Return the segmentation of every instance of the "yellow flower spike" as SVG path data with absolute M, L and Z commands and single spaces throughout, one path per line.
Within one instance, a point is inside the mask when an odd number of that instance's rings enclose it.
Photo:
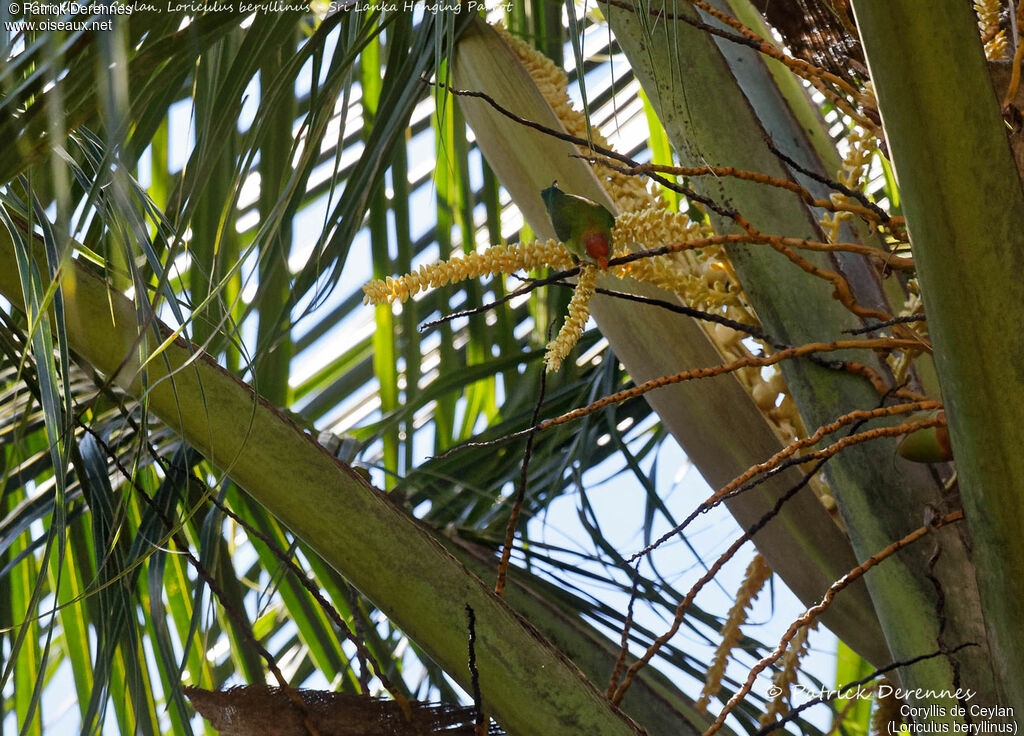
M 723 247 L 717 246 L 635 261 L 609 270 L 609 275 L 648 282 L 677 294 L 686 305 L 755 325 L 757 321 L 751 312 Z M 423 291 L 467 279 L 539 268 L 564 269 L 574 266 L 573 258 L 560 242 L 552 241 L 496 247 L 436 264 L 421 266 L 416 272 L 400 278 L 375 281 L 364 286 L 364 303 L 371 304 L 408 300 Z M 664 245 L 707 238 L 715 234 L 710 222 L 694 222 L 684 213 L 671 212 L 659 194 L 650 192 L 644 178 L 604 169 L 595 172 L 619 213 L 614 232 L 615 256 L 622 256 L 639 248 L 650 249 Z M 553 62 L 498 26 L 497 30 L 521 62 L 568 133 L 607 148 L 608 143 L 599 131 L 588 127 L 586 116 L 573 108 L 567 92 L 568 78 Z M 592 267 L 583 265 L 565 322 L 556 338 L 548 346 L 545 362 L 548 371 L 557 370 L 576 344 L 589 317 L 589 302 L 593 295 L 598 272 Z M 730 330 L 717 341 L 715 328 L 706 325 L 705 330 L 727 360 L 750 354 L 741 342 L 743 334 Z M 867 147 L 862 152 L 856 137 L 851 133 L 851 152 L 844 180 L 857 181 L 870 158 Z M 798 416 L 791 424 L 766 415 L 786 437 L 804 430 Z M 737 374 L 749 391 L 763 381 L 756 372 Z M 581 145 L 578 150 L 584 154 L 591 152 Z
M 588 140 L 588 125 L 585 116 L 573 107 L 567 92 L 568 78 L 551 60 L 522 41 L 509 34 L 505 28 L 499 24 L 494 27 L 518 57 L 541 93 L 569 134 Z M 667 207 L 666 203 L 659 194 L 651 194 L 643 179 L 614 171 L 603 172 L 602 184 L 619 211 L 623 212 L 650 207 Z M 597 129 L 590 128 L 589 137 L 596 145 L 610 149 L 608 142 Z M 590 153 L 586 148 L 579 147 L 581 153 Z
M 894 695 L 898 690 L 889 679 L 883 678 L 876 682 L 875 705 L 871 714 L 870 732 L 871 736 L 883 736 L 887 734 L 898 733 L 903 722 L 901 711 L 903 704 L 902 700 Z
M 867 172 L 877 147 L 877 140 L 867 132 L 857 127 L 849 132 L 846 139 L 849 147 L 836 178 L 844 185 L 852 189 L 859 189 L 861 180 Z M 846 212 L 826 213 L 819 221 L 828 241 L 834 243 L 839 241 L 841 223 L 853 217 L 852 213 Z M 851 199 L 844 194 L 832 192 L 829 197 L 831 202 L 837 206 L 843 206 L 851 203 Z
M 545 362 L 547 372 L 557 371 L 566 357 L 579 340 L 590 314 L 589 304 L 594 295 L 599 269 L 590 265 L 582 265 L 575 290 L 569 304 L 567 317 L 558 334 L 546 347 Z
M 705 712 L 711 698 L 719 692 L 730 653 L 739 643 L 741 636 L 741 627 L 746 622 L 748 609 L 773 572 L 765 559 L 758 553 L 749 564 L 742 582 L 721 632 L 722 640 L 715 653 L 712 663 L 707 672 L 704 686 L 695 707 L 701 712 Z
M 470 253 L 450 260 L 421 266 L 418 271 L 399 278 L 390 277 L 370 282 L 363 286 L 365 304 L 373 305 L 398 301 L 403 302 L 429 288 L 438 288 L 445 285 L 465 280 L 545 267 L 558 268 L 570 268 L 573 264 L 571 256 L 557 241 L 551 240 L 546 242 L 537 241 L 509 246 L 496 246 L 481 252 Z
M 675 242 L 704 238 L 714 234 L 711 224 L 693 222 L 683 213 L 669 212 L 660 194 L 651 193 L 641 178 L 611 170 L 601 172 L 602 184 L 619 211 L 613 238 L 616 243 L 636 243 L 648 248 Z M 695 308 L 711 310 L 732 306 L 745 307 L 744 298 L 722 248 L 710 249 L 716 259 L 725 263 L 726 280 L 718 277 L 707 279 L 700 267 L 701 257 L 685 253 L 633 262 L 612 272 L 619 277 L 627 276 L 651 283 L 680 295 L 686 304 Z M 567 92 L 567 77 L 552 61 L 498 26 L 498 31 L 517 55 L 544 97 L 569 133 L 585 139 L 588 134 L 586 118 L 572 107 Z M 607 142 L 597 130 L 589 130 L 590 138 L 597 144 L 607 147 Z
M 808 634 L 811 629 L 815 628 L 815 624 L 801 628 L 790 643 L 782 659 L 782 667 L 773 678 L 773 689 L 776 694 L 759 719 L 759 724 L 763 729 L 776 721 L 779 716 L 786 712 L 785 702 L 789 700 L 792 685 L 796 683 L 800 662 L 808 650 Z
M 1001 0 L 975 0 L 974 9 L 977 15 L 979 32 L 985 45 L 986 59 L 991 60 L 1004 60 L 1007 55 L 1008 44 L 1005 32 L 1000 26 Z
M 672 243 L 699 239 L 706 236 L 705 228 L 700 224 L 692 222 L 686 213 L 674 212 L 656 207 L 649 207 L 640 210 L 624 212 L 617 217 L 613 235 L 615 242 L 627 243 L 631 242 L 642 243 L 650 247 Z

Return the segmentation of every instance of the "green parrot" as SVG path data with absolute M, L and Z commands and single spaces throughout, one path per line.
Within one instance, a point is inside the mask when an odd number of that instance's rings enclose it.
M 541 193 L 557 237 L 576 258 L 596 264 L 605 270 L 612 250 L 612 232 L 615 222 L 614 216 L 603 206 L 583 197 L 568 194 L 559 189 L 556 181 Z

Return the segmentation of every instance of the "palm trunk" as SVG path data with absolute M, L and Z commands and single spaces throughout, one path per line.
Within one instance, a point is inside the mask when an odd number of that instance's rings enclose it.
M 750 77 L 760 60 L 724 41 L 722 46 L 706 32 L 682 21 L 645 22 L 635 13 L 610 6 L 606 16 L 662 120 L 683 164 L 732 166 L 788 179 L 792 175 L 766 145 L 766 136 L 812 160 L 803 137 L 762 66 L 760 83 Z M 969 680 L 985 702 L 996 702 L 994 680 L 982 626 L 981 609 L 968 550 L 955 530 L 949 529 L 881 565 L 866 579 L 893 658 L 902 661 L 968 640 L 980 643 L 949 660 L 939 657 L 900 672 L 904 686 L 954 691 L 954 660 L 961 679 Z M 928 506 L 947 510 L 942 488 L 926 469 L 897 459 L 894 440 L 864 444 L 832 459 L 827 467 L 828 479 L 858 558 L 864 560 L 923 523 Z M 831 286 L 795 269 L 784 257 L 762 246 L 739 246 L 729 254 L 763 327 L 778 339 L 793 344 L 835 339 L 846 329 L 860 327 L 862 322 L 831 296 Z M 791 192 L 722 177 L 694 182 L 704 193 L 730 203 L 761 231 L 815 239 L 820 236 L 813 215 Z M 880 397 L 864 380 L 795 360 L 784 365 L 784 375 L 808 427 L 819 426 L 852 409 L 876 406 Z M 941 547 L 941 564 L 933 568 L 942 591 L 958 591 L 938 598 L 929 562 L 935 542 Z M 827 258 L 808 259 L 818 266 L 842 272 L 849 268 Z M 938 704 L 950 712 L 955 698 L 924 698 L 920 704 Z M 882 368 L 878 362 L 861 354 L 843 357 Z M 665 4 L 667 9 L 696 16 L 691 7 Z M 745 68 L 742 87 L 730 65 Z M 720 220 L 716 223 L 726 233 L 736 226 Z
M 448 673 L 468 689 L 466 606 L 472 606 L 476 616 L 476 654 L 485 709 L 511 733 L 637 734 L 643 730 L 608 701 L 577 667 L 387 498 L 327 452 L 247 386 L 193 346 L 171 339 L 156 349 L 152 330 L 140 332 L 133 303 L 73 261 L 64 274 L 68 341 L 75 353 L 137 398 L 144 398 L 151 412 L 174 429 L 365 594 Z M 662 682 L 638 702 L 641 718 L 675 725 L 658 729 L 662 733 L 696 733 L 671 701 Z M 24 307 L 12 239 L 3 231 L 0 242 L 0 293 L 19 309 Z M 35 244 L 33 254 L 39 264 L 46 264 L 41 245 Z M 597 679 L 609 673 L 592 672 Z
M 1020 364 L 1024 354 L 1024 289 L 1019 278 L 1024 268 L 1024 195 L 996 101 L 1006 90 L 992 90 L 970 7 L 955 0 L 937 0 L 924 12 L 919 4 L 903 0 L 854 0 L 853 4 L 901 190 L 915 258 L 920 275 L 967 520 L 991 654 L 1000 693 L 999 704 L 1024 713 L 1024 630 L 1020 625 L 1020 612 L 1024 606 L 1024 546 L 1020 542 L 1024 519 L 1024 377 Z M 948 595 L 959 589 L 949 585 Z

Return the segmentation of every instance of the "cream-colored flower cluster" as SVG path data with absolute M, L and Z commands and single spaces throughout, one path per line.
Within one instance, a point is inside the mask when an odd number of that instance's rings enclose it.
M 741 323 L 756 324 L 723 247 L 708 247 L 631 262 L 608 273 L 643 280 L 675 293 L 690 307 L 721 314 Z M 364 303 L 377 304 L 404 301 L 425 290 L 464 280 L 545 267 L 558 269 L 570 267 L 575 263 L 565 247 L 554 240 L 490 248 L 419 268 L 406 276 L 375 281 L 364 286 Z M 642 178 L 611 170 L 601 170 L 601 181 L 618 211 L 613 237 L 616 257 L 631 252 L 635 246 L 647 249 L 709 237 L 715 233 L 709 224 L 691 221 L 687 215 L 669 211 L 663 198 L 649 189 Z M 607 148 L 607 142 L 598 130 L 588 130 L 586 116 L 572 107 L 567 91 L 568 79 L 550 60 L 498 26 L 497 30 L 511 47 L 568 132 Z M 585 263 L 569 307 L 569 314 L 557 337 L 549 344 L 545 362 L 548 370 L 557 370 L 584 331 L 599 271 Z M 776 408 L 777 395 L 785 390 L 780 375 L 765 382 L 755 368 L 735 373 L 786 441 L 804 431 L 792 401 L 786 399 Z M 745 334 L 720 325 L 705 325 L 706 332 L 727 360 L 750 354 L 741 341 Z
M 741 637 L 741 627 L 746 622 L 748 610 L 770 576 L 773 572 L 764 557 L 758 553 L 749 564 L 726 621 L 721 630 L 722 640 L 717 648 L 711 665 L 708 669 L 705 678 L 705 683 L 695 707 L 701 712 L 705 712 L 711 698 L 719 692 L 728 661 L 729 655 L 739 642 Z
M 891 351 L 887 355 L 885 360 L 897 382 L 902 383 L 905 379 L 916 354 L 910 351 Z M 907 291 L 907 297 L 899 313 L 900 317 L 920 314 L 924 313 L 924 305 L 917 278 L 912 278 L 907 281 L 906 287 Z M 927 322 L 922 322 L 914 326 L 915 331 L 922 336 L 927 336 Z
M 469 279 L 513 273 L 517 271 L 549 267 L 559 269 L 571 268 L 573 264 L 572 257 L 562 244 L 554 240 L 506 245 L 499 245 L 448 260 L 420 266 L 418 270 L 398 278 L 388 277 L 383 280 L 375 280 L 363 286 L 365 304 L 403 302 L 422 291 Z
M 782 659 L 782 668 L 778 670 L 773 678 L 773 691 L 777 694 L 769 704 L 759 719 L 759 727 L 764 728 L 775 722 L 780 715 L 789 710 L 784 704 L 789 700 L 792 686 L 797 680 L 800 662 L 808 650 L 808 632 L 817 625 L 812 624 L 800 628 L 791 641 Z
M 566 319 L 555 338 L 547 346 L 544 360 L 547 372 L 556 372 L 564 360 L 578 341 L 590 316 L 589 304 L 595 293 L 598 274 L 598 268 L 591 265 L 582 265 L 575 290 L 568 306 Z
M 657 285 L 679 295 L 688 306 L 707 311 L 715 311 L 738 321 L 752 324 L 756 322 L 723 248 L 715 247 L 637 261 L 615 272 Z M 659 193 L 652 192 L 642 178 L 611 170 L 601 172 L 602 183 L 618 212 L 613 239 L 616 244 L 616 255 L 624 255 L 633 243 L 647 248 L 714 235 L 711 225 L 693 222 L 684 214 L 671 213 Z M 549 59 L 499 26 L 497 30 L 519 58 L 542 94 L 569 133 L 608 148 L 607 142 L 598 130 L 588 129 L 586 117 L 572 106 L 567 90 L 569 78 Z M 785 442 L 803 433 L 802 422 L 791 399 L 766 410 L 766 414 Z M 750 354 L 742 343 L 743 334 L 721 325 L 705 325 L 706 332 L 727 360 Z M 765 383 L 758 370 L 742 370 L 735 375 L 750 392 Z M 581 154 L 588 154 L 587 148 L 579 147 Z M 779 386 L 780 377 L 770 385 Z
M 723 251 L 718 247 L 706 247 L 636 261 L 617 267 L 616 273 L 650 283 L 680 295 L 688 306 L 706 310 L 718 307 L 742 306 L 739 288 Z M 619 244 L 636 244 L 648 249 L 694 241 L 712 236 L 714 232 L 709 224 L 693 222 L 686 214 L 659 208 L 648 208 L 642 210 L 622 213 L 616 220 L 612 239 Z
M 707 246 L 662 256 L 634 261 L 616 268 L 617 275 L 632 277 L 676 293 L 687 306 L 721 315 L 740 323 L 756 325 L 758 321 L 750 309 L 722 246 Z M 709 223 L 694 223 L 686 214 L 652 208 L 635 212 L 624 213 L 617 218 L 613 236 L 616 243 L 635 243 L 647 249 L 699 240 L 715 235 Z M 755 401 L 785 441 L 790 441 L 803 433 L 802 421 L 781 375 L 777 372 L 766 380 L 758 369 L 743 369 L 734 374 L 751 393 Z M 747 335 L 722 324 L 705 325 L 708 336 L 726 359 L 737 359 L 751 354 L 742 341 Z
M 871 160 L 878 149 L 878 141 L 871 133 L 856 127 L 847 137 L 849 147 L 837 179 L 851 189 L 861 189 L 869 168 Z M 906 351 L 890 351 L 885 359 L 898 382 L 903 380 L 911 366 L 913 354 Z M 854 217 L 853 213 L 848 212 L 826 213 L 821 221 L 826 237 L 830 242 L 838 242 L 840 238 L 840 226 L 843 221 Z M 908 285 L 909 294 L 900 315 L 916 314 L 924 308 L 916 285 L 916 280 L 912 279 Z M 850 198 L 839 193 L 832 193 L 831 198 L 834 203 L 849 203 Z
M 876 682 L 875 705 L 872 711 L 870 736 L 882 736 L 899 732 L 903 719 L 901 712 L 903 704 L 902 700 L 893 694 L 899 690 L 886 678 L 882 678 Z
M 684 213 L 679 213 L 657 208 L 645 208 L 639 210 L 623 212 L 616 219 L 613 238 L 618 243 L 650 243 L 659 241 L 664 244 L 679 243 L 710 237 L 714 234 L 711 226 L 705 223 L 695 223 Z
M 851 189 L 860 189 L 861 183 L 866 175 L 872 159 L 878 147 L 877 139 L 869 132 L 858 127 L 853 129 L 846 138 L 850 148 L 844 157 L 838 176 L 838 181 Z M 836 243 L 840 241 L 840 228 L 843 222 L 854 218 L 854 214 L 846 211 L 825 214 L 820 221 L 829 242 Z M 846 195 L 834 191 L 829 197 L 834 204 L 839 205 L 851 204 L 851 199 Z
M 587 119 L 583 113 L 572 106 L 568 93 L 568 77 L 550 59 L 521 40 L 514 37 L 501 25 L 496 25 L 496 30 L 517 55 L 539 90 L 569 134 L 587 140 L 591 140 L 596 145 L 609 149 L 609 143 L 595 127 L 588 130 Z M 602 171 L 602 184 L 620 213 L 656 206 L 666 206 L 660 195 L 652 194 L 642 178 L 631 176 L 612 170 Z M 585 155 L 590 152 L 587 148 L 580 146 L 579 151 Z
M 1008 43 L 1005 30 L 1001 29 L 1000 18 L 1002 3 L 998 0 L 975 0 L 974 8 L 978 18 L 978 28 L 985 45 L 985 53 L 988 60 L 1003 60 L 1007 57 Z
M 723 248 L 706 248 L 693 252 L 687 252 L 633 262 L 618 270 L 616 275 L 627 275 L 679 294 L 687 305 L 700 309 L 732 310 L 731 316 L 739 321 L 756 322 L 748 308 Z M 639 244 L 647 248 L 712 236 L 714 232 L 709 224 L 693 222 L 686 214 L 670 212 L 660 194 L 651 192 L 641 178 L 608 169 L 602 183 L 619 212 L 613 234 L 617 256 L 629 252 L 628 244 Z M 586 117 L 572 106 L 567 92 L 568 80 L 564 72 L 545 56 L 498 26 L 498 31 L 518 56 L 540 91 L 568 132 L 582 138 L 587 138 Z M 730 357 L 738 357 L 746 352 L 738 343 L 740 335 L 730 329 L 729 346 L 724 353 Z M 596 144 L 607 147 L 607 142 L 598 130 L 590 130 L 591 138 Z M 752 372 L 740 379 L 751 385 L 756 384 L 757 377 Z M 713 328 L 710 332 L 713 341 L 715 337 Z

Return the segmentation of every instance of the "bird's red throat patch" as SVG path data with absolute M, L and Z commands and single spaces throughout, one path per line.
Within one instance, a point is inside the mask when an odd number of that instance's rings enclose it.
M 603 232 L 590 232 L 585 235 L 583 239 L 584 246 L 589 256 L 596 261 L 602 269 L 607 269 L 607 264 L 610 253 L 610 243 L 608 238 Z

